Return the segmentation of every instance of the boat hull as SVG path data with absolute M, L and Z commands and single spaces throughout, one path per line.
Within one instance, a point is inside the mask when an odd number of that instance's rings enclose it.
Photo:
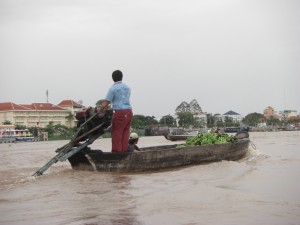
M 68 159 L 71 164 L 72 168 L 82 170 L 94 170 L 104 172 L 142 172 L 160 170 L 174 168 L 183 166 L 203 164 L 225 160 L 233 161 L 234 160 L 238 160 L 244 157 L 248 149 L 250 140 L 240 140 L 236 143 L 232 143 L 209 145 L 198 146 L 180 147 L 176 145 L 169 145 L 143 148 L 141 152 L 125 153 L 117 153 L 103 152 L 99 150 L 91 150 L 88 148 L 82 150 Z
M 164 134 L 164 136 L 167 140 L 174 141 L 181 141 L 186 140 L 186 139 L 191 137 L 195 137 L 197 135 L 178 135 Z

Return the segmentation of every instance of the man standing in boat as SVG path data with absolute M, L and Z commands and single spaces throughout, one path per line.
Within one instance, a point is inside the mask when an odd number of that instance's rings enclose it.
M 112 78 L 114 83 L 109 89 L 104 101 L 99 109 L 99 113 L 103 113 L 110 103 L 112 104 L 112 108 L 114 112 L 112 120 L 112 128 L 111 132 L 112 136 L 112 152 L 118 153 L 127 152 L 131 121 L 133 116 L 132 109 L 130 102 L 130 97 L 131 91 L 130 87 L 122 82 L 123 76 L 122 72 L 119 70 L 117 70 L 112 73 Z

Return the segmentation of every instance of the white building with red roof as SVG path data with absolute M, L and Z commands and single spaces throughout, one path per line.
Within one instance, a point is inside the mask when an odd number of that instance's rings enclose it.
M 72 100 L 64 100 L 58 104 L 58 106 L 71 111 L 73 114 L 77 112 L 77 111 L 82 109 L 85 107 L 79 103 L 76 102 Z
M 84 106 L 79 103 L 76 102 L 72 100 L 64 100 L 58 104 L 58 106 L 65 109 L 69 111 L 68 120 L 69 127 L 73 127 L 76 126 L 77 122 L 77 120 L 75 118 L 76 112 L 84 108 Z
M 35 127 L 33 126 L 41 127 L 45 127 L 50 123 L 48 122 L 53 122 L 54 125 L 59 124 L 67 126 L 74 126 L 76 122 L 74 117 L 70 123 L 70 114 L 74 115 L 76 110 L 71 109 L 66 104 L 62 104 L 61 106 L 50 103 L 42 103 L 20 104 L 16 104 L 12 102 L 2 102 L 0 105 L 0 124 L 3 124 L 3 122 L 8 121 L 15 125 L 22 125 L 28 127 Z M 79 109 L 80 104 L 76 103 L 78 104 L 73 105 L 75 109 Z M 60 102 L 60 104 L 64 102 L 67 103 L 68 100 Z M 76 102 L 72 102 L 72 104 Z

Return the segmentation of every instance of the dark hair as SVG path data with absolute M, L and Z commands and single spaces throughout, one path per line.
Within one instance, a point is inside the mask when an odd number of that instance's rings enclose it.
M 117 70 L 112 73 L 112 78 L 114 82 L 122 81 L 123 75 L 121 71 L 119 70 Z

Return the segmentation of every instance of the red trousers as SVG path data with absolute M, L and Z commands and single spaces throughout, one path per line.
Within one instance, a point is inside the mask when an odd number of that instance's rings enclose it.
M 130 127 L 133 114 L 131 109 L 127 109 L 125 110 L 116 110 L 114 113 L 112 120 L 112 132 L 111 130 L 112 136 L 112 152 L 119 153 L 123 152 L 127 152 L 128 147 L 128 143 L 130 132 Z

